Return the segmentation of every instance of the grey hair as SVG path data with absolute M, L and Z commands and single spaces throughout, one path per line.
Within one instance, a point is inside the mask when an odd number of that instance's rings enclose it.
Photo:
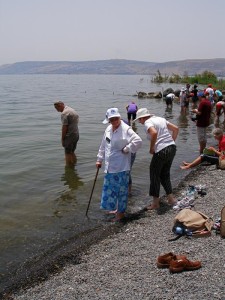
M 215 128 L 212 132 L 213 135 L 218 136 L 222 136 L 223 134 L 223 130 L 220 128 Z

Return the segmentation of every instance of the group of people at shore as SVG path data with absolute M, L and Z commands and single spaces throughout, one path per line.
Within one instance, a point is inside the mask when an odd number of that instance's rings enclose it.
M 96 167 L 100 169 L 104 162 L 104 179 L 101 198 L 101 208 L 116 215 L 113 221 L 118 221 L 124 218 L 126 211 L 131 181 L 130 171 L 135 158 L 136 153 L 142 145 L 142 140 L 130 124 L 137 121 L 144 126 L 146 136 L 149 141 L 149 153 L 152 155 L 149 174 L 150 179 L 149 194 L 153 199 L 151 203 L 146 209 L 151 210 L 158 209 L 160 205 L 160 186 L 162 185 L 166 193 L 168 200 L 168 204 L 172 206 L 176 204 L 173 194 L 172 186 L 170 178 L 170 171 L 173 160 L 176 154 L 176 146 L 175 142 L 179 132 L 179 127 L 162 117 L 156 116 L 150 112 L 147 108 L 142 108 L 138 109 L 137 105 L 133 101 L 126 107 L 127 113 L 128 121 L 122 120 L 118 108 L 113 107 L 108 109 L 103 123 L 108 125 L 104 132 L 97 156 Z M 213 157 L 203 153 L 207 143 L 206 136 L 206 129 L 209 125 L 213 105 L 206 91 L 201 93 L 197 91 L 197 101 L 193 94 L 196 103 L 199 100 L 199 104 L 197 108 L 193 108 L 193 111 L 196 115 L 196 122 L 200 156 L 191 163 L 183 162 L 181 169 L 185 170 L 193 167 L 204 161 L 214 164 L 218 164 L 218 158 L 223 150 L 225 152 L 225 136 L 222 129 L 216 127 L 213 131 L 213 135 L 219 144 L 219 148 L 210 147 L 209 149 L 215 154 Z M 75 151 L 79 137 L 78 125 L 79 117 L 75 110 L 67 106 L 63 102 L 59 101 L 53 104 L 57 111 L 61 112 L 62 130 L 62 145 L 65 151 L 66 164 L 74 165 L 76 160 Z M 197 84 L 193 87 L 197 90 Z M 219 102 L 224 100 L 220 98 Z

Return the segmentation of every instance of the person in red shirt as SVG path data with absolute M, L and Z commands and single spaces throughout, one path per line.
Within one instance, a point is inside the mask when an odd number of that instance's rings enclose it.
M 183 161 L 183 165 L 179 167 L 183 170 L 189 169 L 194 167 L 200 164 L 205 161 L 208 162 L 213 165 L 218 165 L 219 161 L 219 156 L 220 156 L 222 151 L 225 151 L 225 134 L 224 136 L 223 131 L 221 128 L 218 128 L 214 129 L 212 133 L 213 133 L 215 139 L 219 142 L 218 149 L 218 150 L 211 146 L 212 147 L 206 148 L 214 153 L 214 155 L 210 155 L 202 154 L 192 162 L 190 163 Z
M 207 99 L 204 93 L 205 92 L 199 92 L 198 96 L 200 102 L 198 107 L 199 108 L 191 110 L 196 114 L 197 119 L 196 122 L 197 130 L 197 134 L 200 148 L 199 149 L 200 154 L 202 154 L 205 147 L 206 147 L 207 141 L 206 129 L 210 124 L 211 111 L 212 109 L 210 101 Z

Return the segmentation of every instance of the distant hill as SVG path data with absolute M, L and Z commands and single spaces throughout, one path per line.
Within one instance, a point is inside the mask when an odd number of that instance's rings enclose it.
M 158 70 L 160 71 L 162 75 L 169 75 L 174 74 L 184 75 L 184 73 L 191 75 L 199 74 L 206 70 L 213 72 L 217 76 L 225 77 L 225 58 L 217 58 L 215 59 L 198 59 L 177 61 L 173 61 L 161 63 L 119 59 L 88 61 L 75 62 L 69 61 L 31 61 L 19 62 L 0 66 L 0 75 L 19 74 L 105 74 L 150 75 L 155 75 Z

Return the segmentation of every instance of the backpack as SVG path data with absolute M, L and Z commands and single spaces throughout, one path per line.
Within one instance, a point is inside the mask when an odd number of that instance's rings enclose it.
M 174 233 L 179 236 L 174 239 L 169 240 L 172 241 L 177 239 L 183 236 L 190 236 L 194 237 L 209 236 L 211 235 L 211 231 L 213 224 L 213 220 L 205 215 L 203 213 L 186 208 L 184 208 L 177 214 L 174 220 L 174 225 L 172 229 L 173 233 Z

